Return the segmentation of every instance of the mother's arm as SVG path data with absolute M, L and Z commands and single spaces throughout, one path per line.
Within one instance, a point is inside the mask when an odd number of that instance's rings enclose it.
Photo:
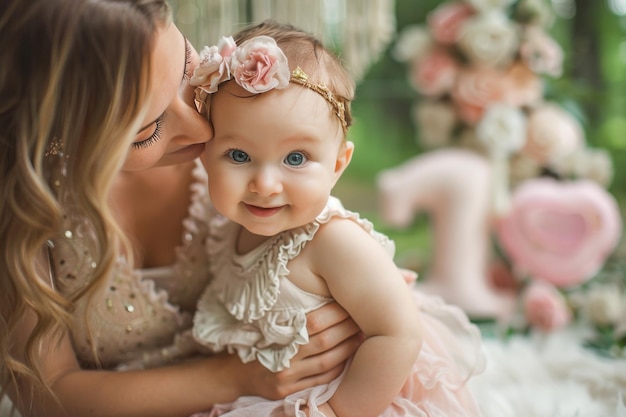
M 125 371 L 87 370 L 81 369 L 74 352 L 69 336 L 65 334 L 59 339 L 51 336 L 45 340 L 39 358 L 42 365 L 43 377 L 59 400 L 58 405 L 49 394 L 28 383 L 22 378 L 18 380 L 19 396 L 15 386 L 9 386 L 9 393 L 23 417 L 40 416 L 88 417 L 92 416 L 159 417 L 186 417 L 195 412 L 209 409 L 213 404 L 232 401 L 242 395 L 258 395 L 273 399 L 281 398 L 296 391 L 315 385 L 329 382 L 338 376 L 342 369 L 344 361 L 354 353 L 361 340 L 359 329 L 340 306 L 334 303 L 308 315 L 308 327 L 311 335 L 310 343 L 303 347 L 293 360 L 291 368 L 279 373 L 272 373 L 257 362 L 242 364 L 237 355 L 218 354 L 178 364 L 149 370 Z M 20 331 L 12 353 L 18 357 L 25 351 L 26 341 L 37 322 L 35 314 L 31 312 L 21 319 Z

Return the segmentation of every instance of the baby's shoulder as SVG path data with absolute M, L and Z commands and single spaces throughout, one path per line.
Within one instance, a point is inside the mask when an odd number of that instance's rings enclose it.
M 327 252 L 337 250 L 348 247 L 353 242 L 360 239 L 372 239 L 371 235 L 358 223 L 350 218 L 334 217 L 327 222 L 321 224 L 310 246 L 317 251 L 322 251 Z

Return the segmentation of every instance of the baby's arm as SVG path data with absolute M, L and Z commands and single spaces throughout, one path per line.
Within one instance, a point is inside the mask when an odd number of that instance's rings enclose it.
M 359 226 L 350 220 L 333 220 L 322 227 L 311 244 L 307 255 L 313 272 L 324 279 L 332 296 L 346 309 L 365 334 L 366 338 L 357 351 L 350 368 L 336 393 L 328 402 L 338 417 L 359 416 L 378 416 L 391 402 L 398 393 L 409 374 L 421 347 L 421 332 L 417 307 L 401 273 L 381 245 Z

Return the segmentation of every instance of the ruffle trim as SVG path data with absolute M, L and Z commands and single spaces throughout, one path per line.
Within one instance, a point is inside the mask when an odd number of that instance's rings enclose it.
M 199 307 L 194 317 L 193 336 L 201 344 L 214 352 L 220 352 L 226 350 L 232 354 L 237 354 L 245 364 L 256 359 L 268 369 L 275 372 L 288 368 L 291 360 L 298 350 L 299 345 L 307 344 L 309 340 L 306 328 L 306 321 L 305 312 L 301 310 L 285 311 L 270 311 L 254 326 L 247 326 L 233 317 L 218 300 L 214 292 L 206 291 L 199 302 Z
M 299 255 L 308 242 L 312 240 L 321 226 L 336 217 L 352 220 L 358 224 L 393 255 L 394 245 L 388 237 L 375 231 L 372 223 L 360 218 L 358 214 L 344 209 L 339 200 L 332 197 L 316 220 L 301 227 L 284 232 L 268 240 L 258 247 L 241 256 L 232 256 L 241 226 L 216 213 L 211 217 L 208 248 L 214 280 L 200 299 L 194 321 L 194 338 L 215 352 L 227 349 L 231 353 L 236 352 L 245 363 L 256 358 L 273 372 L 284 369 L 298 350 L 298 346 L 308 342 L 305 314 L 300 307 L 287 310 L 273 311 L 280 292 L 281 280 L 289 275 L 288 262 Z M 254 327 L 245 325 L 254 322 Z
M 274 238 L 267 241 L 255 250 L 264 252 L 253 265 L 247 266 L 239 264 L 239 279 L 221 280 L 218 286 L 219 294 L 218 298 L 232 316 L 247 323 L 258 320 L 273 307 L 279 294 L 280 280 L 290 274 L 287 266 L 288 262 L 298 256 L 307 243 L 312 240 L 322 224 L 329 222 L 334 216 L 352 220 L 358 224 L 386 249 L 393 258 L 395 245 L 388 237 L 374 230 L 373 224 L 367 220 L 360 218 L 359 214 L 344 209 L 338 199 L 331 197 L 328 203 L 316 220 L 301 227 L 284 232 Z M 234 247 L 240 227 L 222 216 L 216 214 L 211 222 L 208 249 L 212 263 L 212 272 L 225 270 L 224 263 L 232 263 L 230 250 Z M 252 254 L 248 253 L 235 259 L 241 259 Z
M 241 227 L 218 215 L 211 220 L 208 250 L 210 255 L 212 271 L 232 270 L 234 266 L 238 274 L 238 278 L 220 279 L 216 276 L 216 289 L 219 293 L 218 298 L 220 302 L 232 316 L 241 321 L 248 323 L 261 319 L 275 304 L 280 291 L 280 279 L 290 274 L 286 264 L 300 253 L 305 244 L 310 241 L 320 226 L 315 222 L 281 234 L 267 241 L 260 247 L 255 250 L 265 252 L 251 265 L 226 265 L 251 255 L 250 253 L 232 258 L 232 250 Z

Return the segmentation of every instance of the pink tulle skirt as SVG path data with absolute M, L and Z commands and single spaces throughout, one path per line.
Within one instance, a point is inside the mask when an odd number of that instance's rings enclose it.
M 481 346 L 480 332 L 477 327 L 469 322 L 464 312 L 457 307 L 445 304 L 440 298 L 415 292 L 415 296 L 420 307 L 424 332 L 424 339 L 422 349 L 405 384 L 394 400 L 380 416 L 385 417 L 479 417 L 481 413 L 467 386 L 467 382 L 472 376 L 484 371 L 485 362 Z M 232 403 L 215 405 L 209 412 L 197 413 L 190 417 L 306 417 L 300 408 L 305 405 L 309 407 L 309 417 L 326 417 L 318 410 L 318 406 L 328 401 L 336 391 L 346 371 L 329 384 L 314 387 L 292 394 L 283 400 L 273 401 L 254 396 L 242 397 Z

